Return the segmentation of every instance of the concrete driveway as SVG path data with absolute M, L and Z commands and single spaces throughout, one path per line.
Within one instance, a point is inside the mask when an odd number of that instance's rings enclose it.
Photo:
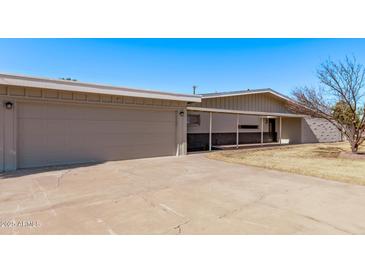
M 178 158 L 170 157 L 114 162 L 55 170 L 29 170 L 0 174 L 0 234 L 6 234 L 361 234 L 365 233 L 365 187 L 328 181 L 314 178 L 216 161 L 208 159 L 202 153 Z

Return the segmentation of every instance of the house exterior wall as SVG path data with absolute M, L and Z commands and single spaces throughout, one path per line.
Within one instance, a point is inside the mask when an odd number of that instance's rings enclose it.
M 235 133 L 237 129 L 237 114 L 212 113 L 212 133 Z M 200 115 L 200 125 L 187 125 L 188 133 L 209 133 L 209 112 L 203 112 L 189 111 L 187 115 Z M 239 125 L 256 125 L 259 127 L 256 129 L 239 129 L 240 133 L 261 133 L 261 120 L 259 116 L 245 115 L 239 115 Z M 266 132 L 268 131 L 268 123 L 264 123 L 263 131 Z M 277 131 L 278 127 L 277 125 L 276 129 Z
M 282 117 L 282 135 L 283 143 L 289 142 L 291 144 L 307 143 L 330 142 L 341 141 L 341 133 L 330 123 L 324 119 L 312 118 L 290 118 Z M 202 98 L 202 102 L 191 104 L 191 106 L 206 108 L 246 111 L 286 114 L 290 113 L 285 101 L 267 93 L 258 94 L 250 94 L 212 98 Z M 212 132 L 214 134 L 222 133 L 218 138 L 223 138 L 223 133 L 236 133 L 236 114 L 231 114 L 213 113 Z M 240 115 L 239 124 L 258 124 L 258 129 L 240 129 L 240 142 L 244 140 L 244 134 L 246 137 L 246 141 L 251 142 L 258 139 L 252 135 L 257 134 L 261 132 L 261 120 L 259 116 L 247 115 Z M 200 112 L 201 122 L 200 126 L 192 126 L 188 125 L 188 142 L 194 139 L 191 135 L 195 135 L 205 142 L 207 137 L 203 135 L 199 136 L 195 134 L 207 134 L 209 131 L 209 112 Z M 266 135 L 268 131 L 268 123 L 264 123 L 264 139 L 267 140 Z M 278 137 L 279 125 L 279 119 L 276 119 L 276 131 Z M 231 137 L 232 145 L 236 141 Z M 198 113 L 189 111 L 189 114 Z
M 202 98 L 202 103 L 195 103 L 188 105 L 195 107 L 231 110 L 259 112 L 272 113 L 290 113 L 286 106 L 286 101 L 268 93 L 249 94 L 212 98 Z M 212 145 L 233 145 L 237 143 L 237 118 L 237 114 L 212 113 Z M 189 111 L 189 114 L 200 114 L 200 126 L 192 126 L 188 124 L 187 133 L 188 131 L 188 150 L 190 151 L 207 149 L 209 142 L 209 112 L 195 112 Z M 257 129 L 238 129 L 239 134 L 238 139 L 239 144 L 254 144 L 261 143 L 261 117 L 253 115 L 239 115 L 239 125 L 257 125 Z M 275 142 L 279 137 L 279 133 L 280 123 L 278 118 L 276 118 L 275 134 L 269 133 L 269 124 L 267 119 L 264 119 L 263 128 L 263 141 L 266 143 Z
M 302 119 L 304 118 L 289 118 L 283 117 L 282 120 L 282 138 L 281 136 L 282 141 L 287 140 L 289 144 L 298 144 L 302 143 L 302 127 L 301 129 L 302 123 Z
M 118 113 L 118 110 L 128 113 L 136 113 L 139 111 L 147 114 L 145 116 L 147 119 L 150 113 L 165 111 L 169 116 L 172 112 L 174 116 L 174 130 L 172 138 L 175 138 L 175 148 L 171 155 L 181 155 L 186 154 L 187 145 L 186 134 L 186 102 L 180 101 L 140 98 L 77 92 L 33 88 L 9 86 L 0 85 L 0 171 L 16 169 L 19 161 L 19 156 L 21 152 L 17 151 L 19 139 L 19 126 L 24 126 L 24 124 L 18 124 L 20 119 L 25 117 L 18 117 L 20 107 L 23 111 L 25 106 L 37 106 L 54 105 L 59 107 L 60 111 L 58 115 L 63 119 L 62 112 L 68 109 L 73 111 L 85 106 L 89 109 L 89 113 L 93 113 L 93 109 L 100 109 L 110 110 L 109 113 Z M 4 103 L 8 101 L 14 104 L 13 110 L 5 110 Z M 145 132 L 149 125 L 148 123 L 144 123 L 141 133 Z M 159 115 L 155 115 L 158 120 Z M 155 146 L 154 150 L 159 150 Z M 47 115 L 44 115 L 45 121 Z M 118 158 L 114 156 L 113 160 Z
M 309 118 L 303 118 L 301 127 L 302 133 L 302 143 L 335 142 L 343 141 L 342 140 L 341 132 L 332 124 L 328 121 L 324 119 L 318 118 L 313 118 L 307 117 Z
M 237 143 L 237 114 L 212 113 L 212 146 L 227 145 L 233 145 Z M 208 149 L 209 143 L 209 112 L 188 111 L 188 115 L 200 115 L 200 125 L 194 125 L 188 124 L 187 128 L 188 136 L 188 150 L 191 151 Z M 247 115 L 239 115 L 239 125 L 254 125 L 258 127 L 255 129 L 244 129 L 240 128 L 238 129 L 239 135 L 239 144 L 256 144 L 261 142 L 261 119 L 259 116 Z M 264 118 L 263 129 L 263 135 L 265 143 L 274 141 L 272 134 L 269 134 L 269 127 L 268 120 Z M 279 130 L 279 119 L 275 119 L 276 123 L 275 131 L 277 137 Z
M 274 113 L 289 113 L 284 100 L 279 99 L 271 94 L 264 93 L 262 94 L 252 94 L 232 96 L 227 97 L 207 98 L 202 97 L 202 103 L 197 103 L 191 104 L 191 106 L 198 107 L 213 108 L 234 110 L 249 111 L 271 112 Z

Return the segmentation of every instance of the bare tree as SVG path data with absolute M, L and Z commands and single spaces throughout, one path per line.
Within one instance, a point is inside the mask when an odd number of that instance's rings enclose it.
M 351 58 L 346 57 L 345 61 L 335 62 L 329 60 L 323 63 L 317 71 L 317 75 L 320 83 L 319 88 L 306 87 L 296 88 L 293 92 L 293 97 L 297 103 L 289 103 L 289 108 L 295 112 L 325 119 L 338 128 L 347 138 L 351 146 L 352 153 L 357 153 L 359 146 L 365 141 L 365 103 L 364 101 L 365 69 L 363 65 L 358 63 L 355 57 Z

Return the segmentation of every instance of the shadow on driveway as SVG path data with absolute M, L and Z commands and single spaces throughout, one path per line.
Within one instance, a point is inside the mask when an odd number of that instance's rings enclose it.
M 8 171 L 0 173 L 0 179 L 15 178 L 31 175 L 38 174 L 46 172 L 54 171 L 58 171 L 74 169 L 81 167 L 86 167 L 99 165 L 105 163 L 105 162 L 101 161 L 99 162 L 95 162 L 81 163 L 75 164 L 59 165 L 44 167 L 33 168 L 19 169 L 15 171 Z

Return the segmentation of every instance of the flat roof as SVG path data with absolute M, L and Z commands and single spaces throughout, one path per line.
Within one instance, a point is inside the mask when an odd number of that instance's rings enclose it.
M 54 79 L 20 75 L 14 74 L 8 74 L 0 73 L 0 84 L 3 85 L 28 87 L 57 90 L 99 94 L 123 96 L 148 98 L 192 102 L 201 102 L 201 95 L 192 95 L 175 93 L 171 93 L 158 91 L 138 89 L 114 86 L 102 84 L 87 83 L 83 82 L 68 80 Z

